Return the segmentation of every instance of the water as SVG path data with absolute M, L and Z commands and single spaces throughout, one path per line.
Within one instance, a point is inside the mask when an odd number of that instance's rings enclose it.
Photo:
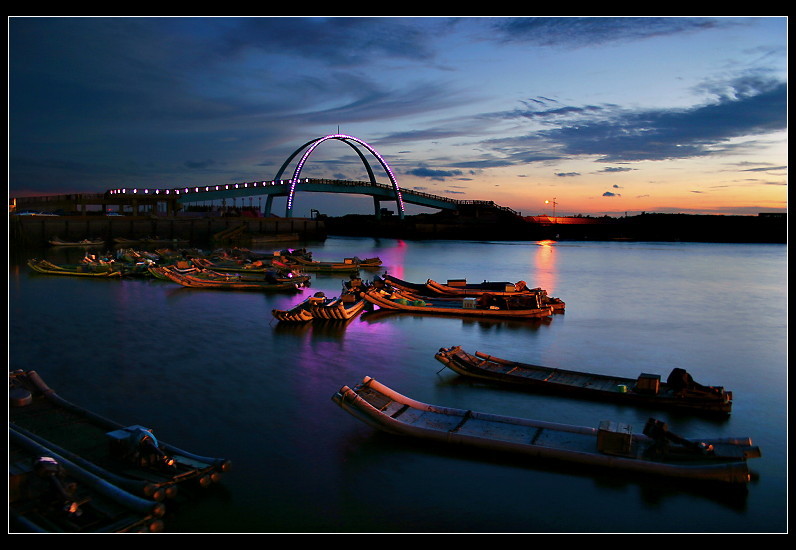
M 88 280 L 32 274 L 25 265 L 26 252 L 10 261 L 9 369 L 36 369 L 60 395 L 122 423 L 148 425 L 160 439 L 201 454 L 231 458 L 234 469 L 200 499 L 182 504 L 165 519 L 168 532 L 335 532 L 457 532 L 602 533 L 631 532 L 769 533 L 787 531 L 787 347 L 787 246 L 780 245 L 613 242 L 413 242 L 359 238 L 333 238 L 305 244 L 319 260 L 380 256 L 390 274 L 414 282 L 451 279 L 520 281 L 544 288 L 567 303 L 566 313 L 543 322 L 462 320 L 458 318 L 403 315 L 359 317 L 342 327 L 315 326 L 287 327 L 276 323 L 269 311 L 296 303 L 301 296 L 192 290 L 159 280 Z M 594 427 L 603 419 L 629 423 L 639 432 L 650 415 L 667 422 L 673 432 L 686 436 L 750 436 L 763 453 L 750 464 L 759 476 L 746 494 L 500 455 L 425 444 L 378 433 L 338 408 L 330 398 L 341 386 L 357 384 L 366 374 L 417 400 L 447 406 Z M 699 383 L 725 386 L 734 392 L 734 414 L 727 420 L 519 392 L 465 382 L 432 358 L 438 349 L 455 345 L 541 365 L 634 377 L 645 371 L 666 376 L 675 365 L 686 368 Z M 338 295 L 343 275 L 314 275 L 311 291 Z M 61 262 L 82 251 L 52 249 L 34 253 Z

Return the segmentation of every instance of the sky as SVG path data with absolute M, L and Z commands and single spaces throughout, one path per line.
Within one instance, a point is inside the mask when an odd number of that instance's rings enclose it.
M 307 142 L 330 134 L 347 134 L 371 145 L 393 170 L 399 186 L 462 200 L 490 200 L 526 215 L 633 215 L 642 212 L 745 215 L 787 210 L 787 17 L 32 17 L 8 17 L 8 185 L 10 197 L 71 193 L 96 193 L 119 187 L 163 188 L 272 180 L 286 158 Z M 327 139 L 311 154 L 300 176 L 368 181 L 364 164 L 344 142 Z M 299 188 L 293 215 L 373 213 L 370 197 L 300 192 Z M 390 183 L 374 158 L 369 157 L 380 182 Z M 430 210 L 407 206 L 408 214 Z

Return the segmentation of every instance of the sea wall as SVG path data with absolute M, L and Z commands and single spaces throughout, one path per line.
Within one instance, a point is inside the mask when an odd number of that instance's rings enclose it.
M 304 218 L 200 217 L 72 216 L 23 216 L 11 215 L 9 225 L 9 244 L 38 246 L 46 244 L 55 236 L 65 241 L 101 238 L 110 243 L 116 238 L 139 239 L 147 237 L 156 237 L 164 239 L 186 239 L 197 245 L 210 243 L 214 235 L 245 224 L 245 233 L 260 235 L 298 234 L 301 239 L 322 239 L 327 236 L 324 221 Z

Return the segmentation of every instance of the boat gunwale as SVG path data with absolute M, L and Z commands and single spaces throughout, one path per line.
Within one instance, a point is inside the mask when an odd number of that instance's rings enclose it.
M 544 306 L 540 308 L 518 309 L 483 309 L 459 307 L 432 304 L 425 306 L 416 306 L 394 302 L 383 295 L 379 289 L 372 289 L 365 293 L 365 298 L 372 303 L 386 309 L 424 314 L 429 313 L 484 317 L 525 319 L 549 317 L 553 315 L 553 308 L 549 306 Z M 402 294 L 398 292 L 393 294 Z

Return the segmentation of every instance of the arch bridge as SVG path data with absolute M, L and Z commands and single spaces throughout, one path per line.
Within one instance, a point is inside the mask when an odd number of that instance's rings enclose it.
M 271 215 L 274 197 L 287 197 L 285 217 L 292 217 L 296 191 L 371 195 L 374 205 L 374 212 L 377 218 L 381 217 L 381 202 L 386 201 L 395 201 L 400 219 L 404 219 L 405 203 L 439 209 L 456 210 L 465 204 L 485 205 L 520 215 L 509 208 L 497 206 L 491 201 L 463 201 L 408 189 L 401 189 L 390 167 L 374 148 L 358 138 L 343 134 L 333 134 L 311 140 L 294 151 L 283 163 L 273 180 L 174 188 L 144 189 L 121 188 L 110 190 L 106 193 L 117 199 L 135 200 L 136 197 L 151 200 L 159 197 L 166 201 L 184 203 L 242 197 L 266 196 L 265 215 Z M 310 178 L 301 178 L 301 172 L 309 157 L 319 145 L 330 140 L 338 140 L 350 146 L 356 152 L 367 171 L 369 181 L 358 181 Z M 379 183 L 371 165 L 361 148 L 372 154 L 388 177 L 390 184 Z M 284 178 L 288 165 L 300 155 L 291 177 Z

